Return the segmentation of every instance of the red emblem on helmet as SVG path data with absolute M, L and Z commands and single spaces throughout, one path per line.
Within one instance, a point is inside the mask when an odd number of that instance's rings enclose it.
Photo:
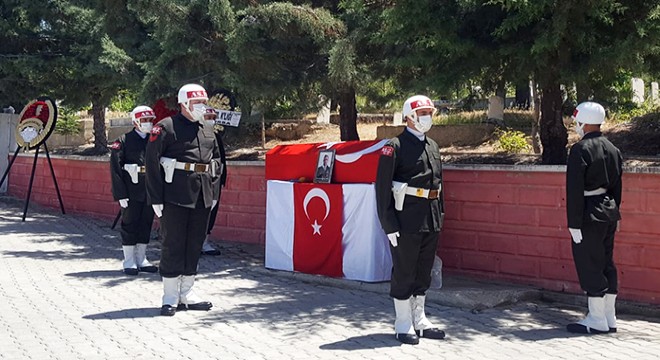
M 394 148 L 391 146 L 385 146 L 381 149 L 381 153 L 382 155 L 392 157 L 394 152 Z

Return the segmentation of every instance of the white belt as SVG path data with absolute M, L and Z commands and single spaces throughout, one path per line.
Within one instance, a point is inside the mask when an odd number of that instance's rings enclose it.
M 145 173 L 146 171 L 146 167 L 144 166 L 138 166 L 137 168 L 139 173 Z M 125 164 L 123 168 L 123 170 L 130 171 L 125 167 L 128 165 L 134 165 L 132 164 Z M 130 169 L 130 166 L 129 167 Z
M 435 199 L 439 197 L 439 194 L 441 190 L 441 184 L 438 190 L 434 189 L 433 190 L 427 189 L 408 186 L 407 185 L 406 192 L 405 190 L 406 195 L 410 195 L 423 198 L 428 198 Z
M 181 162 L 177 161 L 175 165 L 175 169 L 194 172 L 208 172 L 210 168 L 210 165 L 208 164 L 189 163 Z
M 593 196 L 605 194 L 607 193 L 607 189 L 602 187 L 594 190 L 588 191 L 584 191 L 584 195 L 585 197 L 589 196 Z

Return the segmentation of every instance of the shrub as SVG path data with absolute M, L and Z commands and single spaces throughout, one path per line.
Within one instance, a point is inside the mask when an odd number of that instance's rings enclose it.
M 530 147 L 527 141 L 525 133 L 508 128 L 506 129 L 497 129 L 495 133 L 498 138 L 497 147 L 498 148 L 508 153 L 519 153 L 524 151 L 528 151 Z
M 61 135 L 74 135 L 79 134 L 80 130 L 78 118 L 75 111 L 69 108 L 62 106 L 58 108 L 58 117 L 55 128 L 55 133 Z

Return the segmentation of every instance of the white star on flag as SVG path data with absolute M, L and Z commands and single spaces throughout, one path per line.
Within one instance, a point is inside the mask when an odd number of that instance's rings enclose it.
M 313 235 L 318 233 L 320 236 L 320 229 L 322 226 L 323 225 L 319 225 L 315 219 L 314 224 L 310 225 L 312 226 L 314 230 Z

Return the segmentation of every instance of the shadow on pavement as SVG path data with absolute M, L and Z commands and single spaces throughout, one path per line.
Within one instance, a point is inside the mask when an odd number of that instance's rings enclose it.
M 397 347 L 403 345 L 395 339 L 393 333 L 380 333 L 378 334 L 372 334 L 352 337 L 347 339 L 319 346 L 320 349 L 325 350 L 350 350 L 373 349 L 389 347 Z
M 123 319 L 146 318 L 151 318 L 155 317 L 160 316 L 160 308 L 137 308 L 131 309 L 119 310 L 101 313 L 96 314 L 86 315 L 82 317 L 83 319 L 96 320 L 106 319 L 113 320 Z

